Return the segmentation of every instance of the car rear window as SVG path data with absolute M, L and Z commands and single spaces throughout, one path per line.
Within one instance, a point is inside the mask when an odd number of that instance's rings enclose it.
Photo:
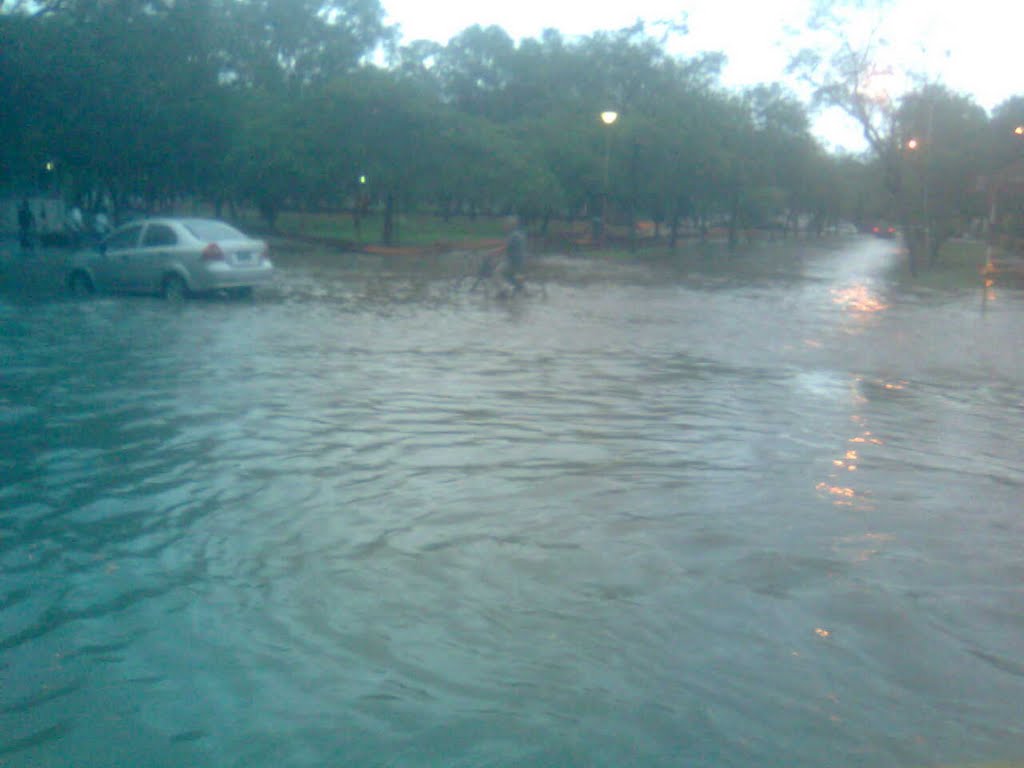
M 193 220 L 184 223 L 185 227 L 198 239 L 204 241 L 232 240 L 233 239 L 248 239 L 245 235 L 236 229 L 228 225 L 221 222 L 214 221 Z

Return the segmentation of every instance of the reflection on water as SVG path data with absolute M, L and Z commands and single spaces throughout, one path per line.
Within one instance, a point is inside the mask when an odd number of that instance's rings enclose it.
M 890 253 L 873 239 L 843 246 L 766 250 L 725 263 L 644 265 L 551 258 L 536 267 L 532 296 L 508 303 L 471 290 L 472 253 L 426 262 L 281 254 L 279 283 L 250 302 L 203 301 L 172 308 L 147 298 L 67 302 L 50 295 L 0 295 L 0 574 L 0 762 L 7 766 L 56 765 L 891 765 L 959 764 L 1022 758 L 1024 739 L 1017 714 L 1024 687 L 1019 661 L 1024 612 L 1019 551 L 1023 448 L 1009 436 L 1024 428 L 1018 336 L 1024 305 L 1009 294 L 983 315 L 971 296 L 882 295 Z
M 836 506 L 852 506 L 856 503 L 861 508 L 867 510 L 874 508 L 864 493 L 859 493 L 849 484 L 853 481 L 851 473 L 856 472 L 862 459 L 860 446 L 883 445 L 883 441 L 873 435 L 869 429 L 863 429 L 865 417 L 855 414 L 849 417 L 859 432 L 847 440 L 848 445 L 858 446 L 854 449 L 846 448 L 841 458 L 833 459 L 828 481 L 821 482 L 816 486 L 820 493 L 829 494 Z
M 859 284 L 849 287 L 831 289 L 833 301 L 849 311 L 857 313 L 871 313 L 880 312 L 888 309 L 888 305 L 883 302 L 880 298 L 873 294 L 867 285 Z

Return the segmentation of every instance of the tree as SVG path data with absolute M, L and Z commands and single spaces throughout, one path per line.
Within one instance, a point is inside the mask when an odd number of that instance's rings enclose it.
M 76 199 L 108 196 L 120 205 L 131 195 L 151 202 L 202 189 L 211 183 L 211 170 L 225 151 L 223 113 L 217 109 L 217 86 L 205 35 L 210 11 L 204 0 L 189 0 L 171 5 L 70 3 L 50 6 L 48 14 L 0 16 L 0 22 L 16 44 L 3 47 L 14 73 L 0 63 L 2 79 L 8 90 L 2 101 L 13 110 L 2 126 L 3 144 L 30 166 L 51 161 Z
M 451 39 L 439 56 L 437 70 L 444 97 L 454 108 L 472 115 L 498 121 L 506 121 L 515 116 L 514 107 L 505 97 L 509 82 L 512 60 L 515 55 L 515 45 L 510 36 L 498 26 L 482 27 L 476 24 Z
M 1024 94 L 1011 98 L 996 107 L 991 117 L 988 143 L 990 147 L 989 165 L 990 171 L 997 171 L 1013 164 L 1024 158 Z
M 374 67 L 366 67 L 328 84 L 322 106 L 315 118 L 321 140 L 331 144 L 334 153 L 352 160 L 345 178 L 355 179 L 359 174 L 367 177 L 368 195 L 384 200 L 385 212 L 381 238 L 387 244 L 397 240 L 396 216 L 399 205 L 411 206 L 434 189 L 446 157 L 442 140 L 445 114 L 430 94 L 415 83 Z
M 379 0 L 220 0 L 221 78 L 226 81 L 273 90 L 284 86 L 303 87 L 318 82 L 323 83 L 340 74 L 353 71 L 364 58 L 379 46 L 393 41 L 394 31 L 384 24 L 384 12 Z
M 754 141 L 758 148 L 757 156 L 761 166 L 761 183 L 767 187 L 764 196 L 773 200 L 775 211 L 764 211 L 770 216 L 783 218 L 786 232 L 797 227 L 800 214 L 808 212 L 814 200 L 809 191 L 812 175 L 812 166 L 816 159 L 818 147 L 810 132 L 810 121 L 805 106 L 778 84 L 757 86 L 747 91 L 746 100 L 754 125 Z
M 915 274 L 926 258 L 934 262 L 940 246 L 952 234 L 963 227 L 963 219 L 977 214 L 977 197 L 974 193 L 983 159 L 982 146 L 985 114 L 967 98 L 953 93 L 926 78 L 916 77 L 920 84 L 916 90 L 897 98 L 891 93 L 895 72 L 879 65 L 885 46 L 881 33 L 883 3 L 849 6 L 830 0 L 820 0 L 811 18 L 811 27 L 823 33 L 826 43 L 821 48 L 799 52 L 790 66 L 814 86 L 817 103 L 840 107 L 856 119 L 881 172 L 908 246 L 910 270 Z M 848 32 L 850 9 L 864 10 L 865 6 L 879 13 L 879 20 L 862 40 L 854 40 Z
M 930 85 L 903 96 L 896 114 L 897 130 L 902 148 L 903 179 L 901 208 L 905 214 L 910 243 L 934 262 L 942 245 L 953 235 L 963 231 L 969 219 L 985 215 L 984 201 L 979 192 L 979 180 L 985 171 L 988 133 L 987 115 L 970 98 L 953 93 L 941 86 Z
M 889 91 L 893 70 L 880 65 L 885 44 L 880 32 L 882 25 L 881 13 L 884 3 L 872 3 L 870 9 L 878 13 L 878 19 L 859 40 L 848 31 L 863 26 L 851 24 L 852 12 L 865 10 L 864 5 L 850 6 L 834 0 L 817 0 L 807 25 L 822 39 L 820 47 L 801 50 L 791 59 L 790 70 L 798 74 L 813 88 L 815 105 L 840 108 L 856 120 L 872 154 L 877 161 L 883 175 L 885 186 L 896 206 L 896 216 L 906 228 L 912 216 L 906 206 L 901 149 L 896 128 L 896 105 Z M 915 274 L 923 256 L 921 242 L 908 242 L 910 257 L 910 270 Z

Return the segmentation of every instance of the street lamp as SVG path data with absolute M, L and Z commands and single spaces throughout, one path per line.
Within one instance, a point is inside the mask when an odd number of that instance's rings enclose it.
M 611 133 L 610 128 L 612 124 L 614 124 L 618 117 L 617 111 L 607 110 L 600 113 L 601 121 L 609 128 L 605 132 L 606 142 L 604 164 L 604 185 L 602 205 L 600 241 L 600 246 L 603 250 L 605 242 L 605 234 L 607 227 L 607 211 L 609 191 L 610 144 Z
M 358 178 L 358 185 L 353 206 L 353 217 L 356 237 L 359 242 L 362 242 L 361 224 L 361 220 L 367 206 L 366 186 L 368 177 L 364 174 L 360 174 Z
M 986 251 L 986 264 L 984 268 L 987 274 L 994 271 L 993 262 L 996 247 L 1000 239 L 999 224 L 999 198 L 1005 187 L 1013 182 L 1010 169 L 1016 164 L 1012 164 L 994 174 L 989 183 L 989 207 L 988 230 L 988 243 Z M 1024 139 L 1024 125 L 1017 125 L 1012 131 L 1017 140 Z M 987 293 L 982 295 L 987 298 Z
M 921 172 L 922 178 L 921 206 L 922 230 L 924 248 L 926 257 L 928 255 L 930 244 L 929 198 L 929 188 L 930 156 L 931 148 L 929 145 L 923 152 L 923 168 Z M 912 152 L 916 152 L 922 148 L 922 144 L 915 136 L 906 141 L 906 148 Z M 931 134 L 931 115 L 929 114 L 928 132 L 926 141 L 930 146 Z
M 921 149 L 921 232 L 923 240 L 923 255 L 930 257 L 931 247 L 931 226 L 929 206 L 929 196 L 930 176 L 933 148 L 934 99 L 929 99 L 925 135 L 923 141 L 915 137 L 909 138 L 905 144 L 906 149 L 916 153 Z M 917 253 L 913 243 L 909 243 L 910 247 L 910 266 L 912 276 L 917 274 L 916 263 Z

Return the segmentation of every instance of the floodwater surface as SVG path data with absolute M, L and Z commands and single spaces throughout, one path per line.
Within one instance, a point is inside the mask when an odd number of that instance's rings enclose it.
M 1021 555 L 1024 472 L 1024 295 L 908 291 L 891 282 L 892 241 L 856 239 L 760 249 L 690 267 L 549 257 L 536 266 L 531 295 L 505 303 L 471 290 L 472 258 L 400 262 L 282 253 L 277 283 L 248 302 L 204 300 L 171 307 L 156 299 L 116 297 L 77 302 L 38 288 L 0 294 L 0 766 L 152 766 L 934 766 L 1024 759 L 1024 560 Z

